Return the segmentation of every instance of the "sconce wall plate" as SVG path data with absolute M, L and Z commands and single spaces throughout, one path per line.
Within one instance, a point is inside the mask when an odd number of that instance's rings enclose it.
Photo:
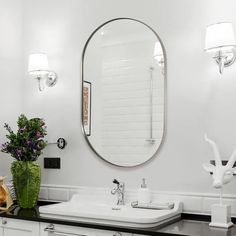
M 235 50 L 231 50 L 233 51 L 230 51 L 222 53 L 222 55 L 218 55 L 221 53 L 219 52 L 213 57 L 216 61 L 217 64 L 220 64 L 221 58 L 221 57 L 224 58 L 224 67 L 226 67 L 230 66 L 235 62 L 236 56 Z
M 49 87 L 53 87 L 57 82 L 57 74 L 55 72 L 51 71 L 47 74 L 46 85 Z
M 56 145 L 58 145 L 56 146 L 60 149 L 64 149 L 66 147 L 67 143 L 67 141 L 63 138 L 57 138 L 59 139 L 55 142 L 50 142 L 47 144 Z

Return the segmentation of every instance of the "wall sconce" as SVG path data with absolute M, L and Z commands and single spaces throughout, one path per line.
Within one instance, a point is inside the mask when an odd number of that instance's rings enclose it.
M 38 85 L 39 91 L 43 91 L 44 89 L 44 85 L 42 82 L 43 79 L 46 79 L 45 84 L 49 87 L 51 87 L 55 85 L 57 81 L 57 76 L 55 72 L 51 71 L 49 71 L 48 60 L 47 55 L 43 53 L 32 53 L 34 54 L 30 54 L 29 58 L 28 67 L 28 73 L 38 80 Z
M 233 64 L 236 58 L 235 51 L 236 43 L 233 30 L 232 23 L 226 22 L 220 22 L 222 23 L 218 23 L 210 25 L 206 28 L 205 47 L 205 51 L 209 52 L 214 54 L 213 57 L 219 66 L 219 71 L 221 75 L 223 72 L 224 67 L 227 67 Z
M 160 42 L 158 41 L 155 43 L 153 55 L 154 58 L 157 62 L 160 67 L 164 67 L 164 56 L 162 47 Z

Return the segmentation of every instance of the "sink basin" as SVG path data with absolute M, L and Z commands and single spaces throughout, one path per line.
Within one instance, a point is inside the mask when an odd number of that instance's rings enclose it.
M 134 208 L 129 204 L 119 206 L 108 203 L 89 201 L 83 198 L 78 195 L 74 195 L 70 201 L 61 203 L 44 206 L 40 206 L 39 210 L 41 217 L 61 219 L 72 221 L 90 223 L 100 223 L 110 225 L 122 226 L 126 226 L 140 228 L 145 228 L 154 227 L 180 217 L 182 210 L 182 206 L 181 202 L 174 202 L 174 209 L 162 210 L 144 209 Z

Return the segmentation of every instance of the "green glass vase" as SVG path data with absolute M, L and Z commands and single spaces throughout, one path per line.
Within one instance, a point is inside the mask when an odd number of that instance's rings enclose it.
M 33 208 L 36 204 L 38 200 L 39 190 L 40 190 L 41 174 L 41 170 L 39 164 L 35 161 L 14 161 L 11 166 L 11 172 L 13 177 L 13 181 L 16 197 L 17 202 L 20 207 L 23 208 Z

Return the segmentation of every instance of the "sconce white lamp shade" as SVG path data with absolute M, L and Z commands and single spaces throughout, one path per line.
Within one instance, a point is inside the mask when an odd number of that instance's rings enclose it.
M 42 53 L 32 53 L 34 54 L 30 54 L 29 58 L 28 67 L 28 72 L 31 74 L 36 75 L 40 75 L 47 74 L 49 72 L 48 59 L 46 54 Z
M 162 65 L 164 62 L 164 56 L 162 47 L 160 42 L 158 41 L 155 43 L 153 55 L 154 57 L 157 61 L 159 65 Z
M 206 28 L 205 48 L 206 51 L 210 52 L 214 52 L 222 50 L 226 50 L 231 49 L 236 47 L 236 43 L 235 39 L 234 34 L 232 23 L 228 22 L 221 22 L 223 23 L 218 23 L 210 25 Z

